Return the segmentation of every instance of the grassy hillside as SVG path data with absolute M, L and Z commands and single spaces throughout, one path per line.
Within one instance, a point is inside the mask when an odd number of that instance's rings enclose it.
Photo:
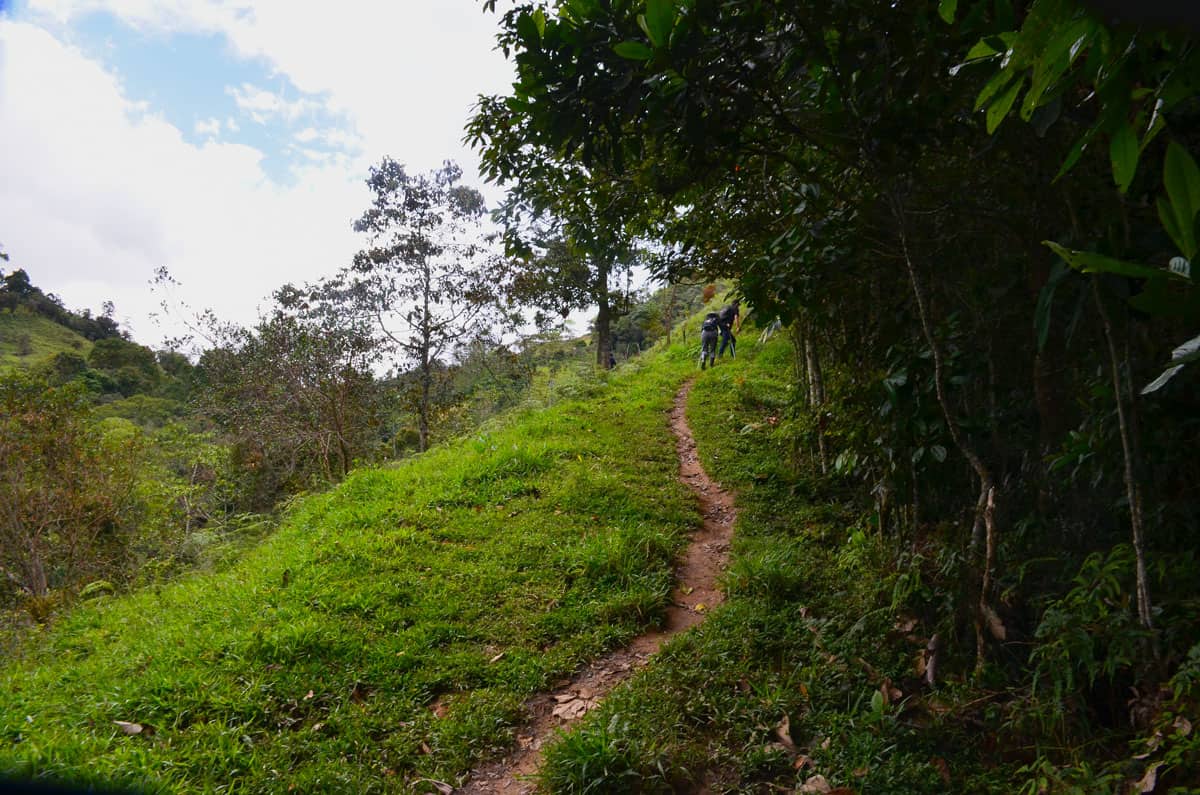
M 22 310 L 14 312 L 0 311 L 0 368 L 32 364 L 46 360 L 58 353 L 71 352 L 86 357 L 93 344 L 77 333 L 47 318 Z M 29 340 L 29 354 L 21 355 L 21 337 L 27 335 Z
M 297 500 L 278 533 L 228 569 L 78 608 L 26 644 L 22 657 L 0 671 L 0 774 L 138 787 L 151 791 L 376 792 L 430 789 L 424 778 L 452 780 L 476 759 L 507 743 L 524 697 L 658 620 L 668 593 L 672 556 L 698 518 L 692 500 L 676 479 L 677 463 L 665 413 L 678 386 L 694 366 L 689 354 L 678 348 L 579 385 L 576 399 L 510 417 L 469 438 L 393 467 L 359 471 L 330 493 Z

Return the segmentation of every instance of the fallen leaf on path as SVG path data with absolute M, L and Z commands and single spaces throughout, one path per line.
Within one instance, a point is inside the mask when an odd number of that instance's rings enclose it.
M 504 656 L 505 652 L 501 651 L 489 659 L 489 663 L 495 663 L 501 659 Z
M 790 754 L 794 755 L 798 752 L 796 746 L 790 734 L 790 721 L 788 715 L 785 714 L 774 730 L 774 734 L 781 744 L 787 749 Z
M 304 697 L 303 700 L 309 700 L 313 698 L 314 698 L 314 691 L 310 689 Z
M 552 716 L 557 717 L 565 721 L 571 721 L 583 716 L 588 710 L 590 706 L 588 701 L 580 699 L 577 699 L 560 704 L 552 710 Z
M 129 736 L 134 736 L 141 735 L 150 736 L 154 734 L 155 729 L 151 726 L 134 722 L 115 720 L 112 722 L 118 726 L 123 733 Z
M 818 774 L 811 777 L 795 791 L 798 793 L 814 793 L 823 795 L 827 795 L 832 789 L 824 776 Z
M 1157 771 L 1164 764 L 1160 762 L 1151 766 L 1146 771 L 1144 775 L 1135 785 L 1138 793 L 1144 793 L 1153 792 L 1157 783 Z

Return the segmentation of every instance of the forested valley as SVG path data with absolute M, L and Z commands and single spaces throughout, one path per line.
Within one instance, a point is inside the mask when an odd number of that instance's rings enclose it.
M 387 156 L 369 171 L 372 202 L 354 223 L 364 247 L 320 282 L 281 285 L 257 325 L 243 328 L 180 303 L 188 288 L 160 270 L 153 287 L 191 332 L 156 351 L 130 340 L 113 316 L 69 311 L 22 267 L 0 273 L 0 643 L 0 776 L 151 791 L 452 792 L 516 748 L 538 750 L 541 766 L 521 785 L 541 792 L 1200 793 L 1200 298 L 1192 268 L 1200 248 L 1200 57 L 1195 19 L 1075 0 L 946 0 L 910 3 L 665 0 L 482 0 L 517 78 L 506 94 L 480 96 L 464 133 L 504 200 L 491 208 L 454 163 L 420 174 Z M 657 627 L 676 600 L 674 563 L 704 519 L 683 484 L 667 412 L 679 394 L 704 468 L 732 494 L 738 510 L 720 604 L 691 606 L 704 622 L 675 638 L 605 698 L 574 691 L 579 710 L 551 737 L 531 734 L 529 701 Z M 737 354 L 700 369 L 702 319 L 738 300 Z M 585 337 L 562 334 L 564 319 L 583 310 L 594 318 Z

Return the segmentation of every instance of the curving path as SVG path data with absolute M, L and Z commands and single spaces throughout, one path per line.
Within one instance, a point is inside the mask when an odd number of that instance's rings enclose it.
M 725 598 L 716 583 L 726 564 L 735 517 L 733 496 L 710 479 L 699 462 L 693 437 L 685 417 L 686 401 L 695 379 L 687 381 L 676 394 L 669 423 L 676 437 L 681 479 L 696 495 L 703 515 L 703 526 L 696 531 L 678 566 L 676 580 L 663 627 L 636 637 L 628 646 L 600 658 L 555 690 L 535 695 L 525 705 L 531 720 L 518 731 L 518 748 L 506 757 L 476 768 L 458 792 L 468 795 L 528 795 L 536 790 L 532 778 L 541 763 L 541 746 L 559 730 L 570 726 L 598 704 L 605 695 L 647 662 L 669 638 L 705 620 L 707 611 Z

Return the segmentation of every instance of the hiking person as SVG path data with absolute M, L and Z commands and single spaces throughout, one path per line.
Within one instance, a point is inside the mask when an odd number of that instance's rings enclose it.
M 736 338 L 733 333 L 735 323 L 740 332 L 740 305 L 738 300 L 734 300 L 731 304 L 723 308 L 718 315 L 718 319 L 720 335 L 720 347 L 717 353 L 718 357 L 723 355 L 727 344 L 732 358 L 736 355 Z
M 710 362 L 715 364 L 717 344 L 720 322 L 717 312 L 709 312 L 702 321 L 701 330 L 701 354 L 700 361 L 702 370 L 706 369 L 706 365 Z

